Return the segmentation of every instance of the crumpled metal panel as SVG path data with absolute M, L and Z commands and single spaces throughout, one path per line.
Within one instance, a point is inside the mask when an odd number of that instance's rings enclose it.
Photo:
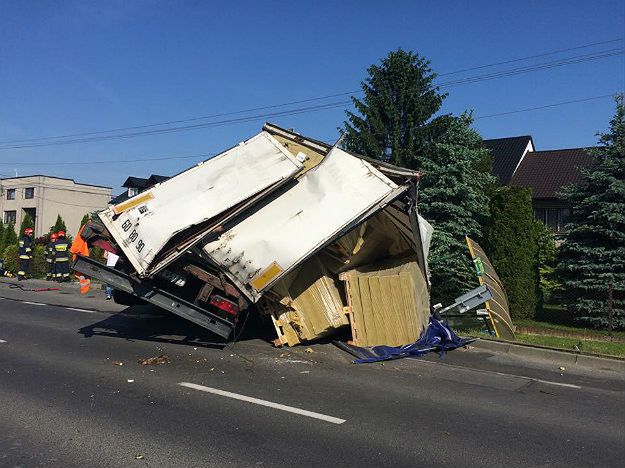
M 250 139 L 159 184 L 121 204 L 101 212 L 100 217 L 140 276 L 145 274 L 155 257 L 174 235 L 192 226 L 197 225 L 222 213 L 282 180 L 292 178 L 302 167 L 301 163 L 267 132 L 263 132 Z
M 493 294 L 493 298 L 485 303 L 491 323 L 497 337 L 508 340 L 514 340 L 515 336 L 514 332 L 515 328 L 510 317 L 509 304 L 503 283 L 498 276 L 492 264 L 479 244 L 466 236 L 466 241 L 476 268 L 480 285 L 487 284 Z
M 253 301 L 257 301 L 265 290 L 281 277 L 321 247 L 363 214 L 377 205 L 393 201 L 386 199 L 400 188 L 366 161 L 352 156 L 335 147 L 325 158 L 323 162 L 300 177 L 295 185 L 225 232 L 217 239 L 204 245 L 203 250 Z

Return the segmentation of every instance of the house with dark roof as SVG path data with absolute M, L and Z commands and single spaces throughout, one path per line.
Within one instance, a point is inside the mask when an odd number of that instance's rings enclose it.
M 484 145 L 491 155 L 493 166 L 493 173 L 498 179 L 500 185 L 508 185 L 514 173 L 527 153 L 535 150 L 533 141 L 531 136 L 527 135 L 523 136 L 511 137 L 484 140 Z
M 580 169 L 592 167 L 594 159 L 587 148 L 573 148 L 568 149 L 528 152 L 522 160 L 511 178 L 510 185 L 530 188 L 532 192 L 532 201 L 535 217 L 549 226 L 557 233 L 562 232 L 565 222 L 571 211 L 572 207 L 559 198 L 558 194 L 566 186 L 572 184 L 578 184 L 582 181 Z
M 122 185 L 122 187 L 127 188 L 126 192 L 123 192 L 115 197 L 110 202 L 110 204 L 115 205 L 120 203 L 144 191 L 157 184 L 169 179 L 171 177 L 153 174 L 148 178 L 144 178 L 129 176 Z

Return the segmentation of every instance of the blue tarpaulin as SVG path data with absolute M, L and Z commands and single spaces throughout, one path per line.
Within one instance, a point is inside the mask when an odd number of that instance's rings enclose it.
M 355 363 L 369 363 L 402 358 L 407 357 L 419 357 L 433 351 L 436 351 L 442 354 L 446 351 L 452 350 L 475 341 L 475 338 L 464 339 L 455 334 L 447 323 L 430 315 L 430 321 L 427 327 L 423 332 L 420 338 L 416 342 L 398 347 L 387 346 L 383 345 L 370 347 L 362 347 L 350 345 L 345 343 L 335 342 L 335 344 L 356 357 Z

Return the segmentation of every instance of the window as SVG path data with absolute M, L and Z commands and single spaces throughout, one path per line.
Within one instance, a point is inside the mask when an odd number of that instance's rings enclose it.
M 534 213 L 536 219 L 541 221 L 552 229 L 556 233 L 562 232 L 567 221 L 567 219 L 570 214 L 570 208 L 535 208 Z
M 12 210 L 14 211 L 5 211 L 4 214 L 4 223 L 7 224 L 13 224 L 13 226 L 16 222 L 16 211 Z
M 7 200 L 15 200 L 16 198 L 16 189 L 7 189 L 6 196 Z
M 33 199 L 34 197 L 34 187 L 28 187 L 24 189 L 24 198 L 27 199 Z
M 132 187 L 128 188 L 128 196 L 131 197 L 132 197 L 138 194 L 138 188 L 136 187 Z

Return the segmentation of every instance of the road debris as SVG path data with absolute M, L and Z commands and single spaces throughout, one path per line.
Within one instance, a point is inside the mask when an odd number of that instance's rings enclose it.
M 170 362 L 168 357 L 167 356 L 162 354 L 163 355 L 155 356 L 157 357 L 144 358 L 138 359 L 138 363 L 142 365 L 157 365 L 166 364 Z
M 128 379 L 127 382 L 130 383 L 134 383 L 134 379 Z
M 112 361 L 111 363 L 114 365 L 119 366 L 123 366 L 123 362 L 121 361 Z

